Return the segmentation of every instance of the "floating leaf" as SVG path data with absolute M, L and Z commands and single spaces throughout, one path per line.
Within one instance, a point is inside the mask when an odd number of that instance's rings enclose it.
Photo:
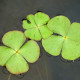
M 39 12 L 34 15 L 31 14 L 27 16 L 27 18 L 27 20 L 25 20 L 23 20 L 23 28 L 28 30 L 25 31 L 26 38 L 27 37 L 31 39 L 36 40 L 38 41 L 42 39 L 40 38 L 44 38 L 45 39 L 49 37 L 53 32 L 48 29 L 46 25 L 46 24 L 49 20 L 49 16 L 41 12 Z M 28 20 L 31 22 L 29 23 L 27 22 L 29 21 L 26 21 Z M 44 35 L 44 33 L 45 33 L 45 34 Z
M 74 60 L 80 57 L 80 30 L 79 32 L 80 28 L 80 23 L 74 23 L 70 24 L 70 22 L 68 18 L 64 16 L 57 16 L 53 18 L 48 22 L 48 25 L 47 25 L 49 29 L 53 31 L 55 33 L 56 33 L 60 35 L 53 35 L 48 38 L 49 39 L 42 39 L 42 44 L 45 50 L 50 54 L 56 56 L 60 54 L 61 51 L 61 53 L 63 58 L 69 60 Z
M 54 32 L 63 36 L 66 36 L 66 34 L 68 30 L 68 29 L 70 26 L 70 22 L 68 18 L 64 16 L 57 16 L 53 18 L 48 22 L 48 25 L 47 25 L 50 30 Z
M 28 71 L 29 67 L 27 61 L 26 63 L 25 59 L 29 62 L 33 63 L 38 60 L 38 59 L 40 52 L 38 44 L 34 41 L 33 40 L 27 41 L 29 42 L 23 45 L 24 41 L 26 40 L 26 38 L 22 32 L 20 31 L 9 31 L 11 32 L 7 32 L 3 37 L 2 40 L 4 44 L 8 46 L 9 47 L 1 46 L 0 47 L 0 65 L 4 66 L 5 65 L 9 71 L 13 74 L 20 74 Z
M 6 63 L 10 57 L 14 54 L 14 50 L 10 48 L 4 46 L 0 46 L 0 64 L 1 66 L 5 66 Z
M 35 14 L 35 24 L 36 22 L 37 26 L 40 26 L 46 24 L 49 20 L 49 16 L 47 14 L 40 12 L 39 12 Z
M 77 42 L 78 40 L 80 43 L 80 23 L 75 22 L 73 23 L 72 24 L 70 27 L 69 31 L 67 35 L 67 37 Z
M 27 37 L 34 40 L 41 40 L 41 35 L 38 29 L 36 28 L 31 28 L 33 29 L 29 29 L 25 31 L 26 37 Z
M 34 19 L 35 19 L 34 15 L 31 14 L 27 16 L 27 18 L 30 22 L 29 24 L 27 20 L 23 20 L 23 28 L 26 29 L 36 28 L 36 25 Z
M 20 50 L 20 54 L 24 56 L 24 57 L 28 62 L 33 63 L 38 60 L 40 53 L 39 55 L 40 50 L 38 45 L 35 41 L 31 40 L 26 43 L 25 44 Z
M 61 50 L 64 39 L 60 36 L 53 36 L 53 35 L 47 39 L 43 40 L 45 39 L 42 39 L 42 44 L 46 51 L 52 55 L 56 56 L 59 55 Z
M 39 28 L 39 29 L 43 39 L 47 38 L 47 36 L 50 36 L 51 32 L 47 27 L 46 25 L 43 26 Z
M 22 32 L 20 31 L 10 31 L 8 32 L 4 35 L 2 39 L 3 43 L 4 44 L 14 49 L 14 50 L 18 50 L 22 45 L 25 41 L 26 39 Z
M 61 53 L 63 58 L 69 60 L 73 60 L 77 59 L 80 55 L 80 43 L 75 42 L 69 39 L 65 40 L 63 45 L 62 52 L 63 53 Z
M 6 65 L 7 69 L 13 74 L 20 74 L 28 71 L 29 67 L 27 63 L 24 59 L 20 54 L 15 54 L 7 61 Z

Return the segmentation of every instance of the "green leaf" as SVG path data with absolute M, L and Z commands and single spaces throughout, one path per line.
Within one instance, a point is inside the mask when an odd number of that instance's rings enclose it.
M 44 13 L 40 12 L 36 13 L 35 15 L 31 15 L 31 14 L 27 16 L 27 18 L 30 22 L 29 24 L 26 19 L 25 21 L 24 19 L 23 24 L 23 28 L 28 30 L 25 31 L 26 38 L 27 37 L 31 39 L 36 40 L 38 41 L 42 39 L 40 38 L 48 38 L 53 32 L 50 31 L 47 27 L 46 25 L 50 18 L 49 17 L 49 16 Z M 42 26 L 46 26 L 46 27 L 42 27 Z M 45 34 L 43 34 L 44 32 Z M 46 33 L 46 32 L 47 32 L 48 33 Z
M 53 32 L 52 32 L 48 29 L 46 25 L 43 26 L 39 28 L 39 29 L 43 39 L 49 38 L 47 37 L 53 34 Z
M 25 41 L 26 39 L 24 35 L 21 31 L 11 31 L 9 32 L 8 32 L 4 35 L 2 40 L 4 44 L 8 46 L 9 47 L 10 47 L 15 50 L 18 50 L 22 45 Z
M 28 71 L 29 67 L 26 61 L 26 60 L 31 63 L 33 63 L 38 60 L 40 53 L 40 49 L 38 45 L 35 41 L 31 40 L 29 41 L 25 44 L 24 45 L 23 47 L 22 45 L 25 41 L 26 40 L 25 36 L 22 32 L 18 31 L 10 31 L 6 33 L 3 37 L 3 39 L 2 39 L 4 44 L 8 46 L 9 47 L 1 46 L 0 47 L 0 65 L 5 66 L 7 67 L 8 71 L 12 73 L 13 74 L 20 74 Z M 10 47 L 12 48 L 7 48 Z
M 56 56 L 58 56 L 60 53 L 63 43 L 64 40 L 63 37 L 59 36 L 53 36 L 53 35 L 47 39 L 42 39 L 42 44 L 45 50 L 50 54 Z
M 8 60 L 15 52 L 13 49 L 7 47 L 1 46 L 0 47 L 0 64 L 1 66 L 5 66 L 5 65 Z
M 39 26 L 40 26 L 47 23 L 49 20 L 50 19 L 49 16 L 44 13 L 40 12 L 39 12 L 35 14 L 35 21 L 38 27 Z
M 48 22 L 48 25 L 47 25 L 49 29 L 53 31 L 55 33 L 57 33 L 57 35 L 49 37 L 48 39 L 44 39 L 42 40 L 42 44 L 43 46 L 46 51 L 47 52 L 52 55 L 55 56 L 59 55 L 61 50 L 63 51 L 61 53 L 63 58 L 69 60 L 74 60 L 80 57 L 80 23 L 73 22 L 75 23 L 70 24 L 70 22 L 68 18 L 64 16 L 57 16 L 53 18 Z
M 30 22 L 34 24 L 35 20 L 34 22 L 35 16 L 31 14 L 26 17 Z
M 32 29 L 34 28 L 30 29 L 29 29 L 25 31 L 25 35 L 26 37 L 31 39 L 39 41 L 37 40 L 41 40 L 41 35 L 38 29 L 36 28 Z
M 38 45 L 35 41 L 31 40 L 29 41 L 25 44 L 24 45 L 20 50 L 21 51 L 19 51 L 22 56 L 24 56 L 24 57 L 28 62 L 33 63 L 38 60 L 40 54 L 40 50 Z
M 28 71 L 29 67 L 27 63 L 24 59 L 20 54 L 14 54 L 8 61 L 6 64 L 7 69 L 13 74 L 20 74 Z
M 52 31 L 56 33 L 61 35 L 66 36 L 68 30 L 70 26 L 70 22 L 68 18 L 64 16 L 57 16 L 53 18 L 48 22 L 48 23 L 47 27 Z
M 74 60 L 80 57 L 80 43 L 78 43 L 69 39 L 66 39 L 64 42 L 63 48 L 62 49 L 62 53 L 61 53 L 63 58 L 69 60 Z
M 27 16 L 27 18 L 30 22 L 29 24 L 27 20 L 23 20 L 23 25 L 22 25 L 24 29 L 26 29 L 35 28 L 36 26 L 34 19 L 35 18 L 34 15 L 31 14 Z
M 77 41 L 75 42 L 79 41 L 80 43 L 80 23 L 75 22 L 71 24 L 67 37 L 71 39 L 72 40 Z

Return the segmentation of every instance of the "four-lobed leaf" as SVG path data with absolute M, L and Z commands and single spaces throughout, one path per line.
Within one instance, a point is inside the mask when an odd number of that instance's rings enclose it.
M 28 62 L 33 63 L 38 60 L 40 52 L 40 49 L 38 45 L 35 41 L 31 40 L 26 43 L 23 45 L 24 41 L 25 43 L 26 38 L 24 34 L 20 31 L 11 31 L 9 32 L 8 32 L 3 36 L 2 41 L 4 45 L 7 45 L 5 46 L 0 46 L 0 65 L 2 66 L 6 66 L 7 69 L 13 74 L 20 74 L 28 71 L 29 70 L 29 66 L 27 62 L 26 63 L 25 58 Z M 9 47 L 6 47 L 7 46 Z
M 27 20 L 23 20 L 23 24 L 22 25 L 24 29 L 26 29 L 25 33 L 24 31 L 26 37 L 31 39 L 39 41 L 40 40 L 42 39 L 40 38 L 44 38 L 45 39 L 49 37 L 53 32 L 49 30 L 47 26 L 46 25 L 50 18 L 49 17 L 47 14 L 40 12 L 39 12 L 34 15 L 31 14 L 27 16 Z M 28 19 L 30 22 L 30 23 L 27 21 Z
M 47 25 L 49 29 L 53 31 L 53 32 L 59 34 L 57 35 L 53 35 L 51 36 L 47 39 L 42 39 L 42 44 L 45 50 L 50 54 L 56 56 L 60 54 L 60 51 L 62 56 L 64 59 L 70 60 L 74 60 L 80 57 L 80 30 L 79 32 L 80 28 L 80 23 L 77 23 L 75 22 L 71 24 L 68 18 L 64 16 L 57 16 L 53 18 L 48 22 L 48 25 Z

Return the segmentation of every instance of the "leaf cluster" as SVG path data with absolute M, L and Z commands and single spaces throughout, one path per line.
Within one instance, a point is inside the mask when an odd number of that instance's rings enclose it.
M 22 25 L 25 30 L 23 34 L 23 32 L 14 30 L 15 31 L 10 31 L 6 33 L 5 34 L 2 39 L 2 41 L 5 46 L 0 46 L 0 65 L 2 66 L 6 66 L 7 69 L 13 74 L 20 74 L 28 71 L 29 70 L 29 66 L 27 62 L 32 63 L 36 62 L 38 60 L 40 53 L 40 49 L 36 41 L 42 41 L 43 49 L 44 47 L 45 51 L 54 56 L 57 56 L 61 54 L 64 59 L 70 60 L 74 60 L 80 57 L 80 23 L 74 22 L 75 23 L 71 23 L 69 19 L 66 17 L 61 15 L 59 16 L 53 17 L 51 20 L 47 14 L 40 12 L 39 12 L 35 14 L 36 15 L 31 14 L 26 17 L 27 19 L 23 21 Z M 26 42 L 26 38 L 29 38 L 32 39 Z M 56 34 L 58 35 L 53 35 Z

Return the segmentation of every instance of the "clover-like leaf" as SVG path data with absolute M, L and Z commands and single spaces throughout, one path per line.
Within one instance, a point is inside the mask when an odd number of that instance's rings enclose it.
M 27 72 L 29 68 L 28 64 L 27 63 L 23 57 L 19 54 L 15 54 L 7 61 L 6 65 L 7 69 L 13 74 L 16 74 L 14 73 L 19 74 L 20 74 L 24 72 Z
M 13 48 L 14 50 L 18 50 L 22 45 L 25 41 L 26 39 L 22 32 L 18 31 L 10 31 L 5 34 L 7 35 L 4 35 L 2 39 L 3 43 L 4 44 L 9 47 Z
M 60 36 L 55 36 L 53 35 L 47 39 L 42 39 L 42 44 L 46 51 L 52 55 L 56 56 L 59 55 L 61 50 L 64 39 Z
M 56 56 L 60 54 L 60 51 L 62 56 L 64 59 L 70 60 L 74 60 L 80 57 L 80 30 L 79 32 L 80 28 L 80 23 L 73 22 L 75 23 L 70 24 L 70 22 L 68 18 L 64 16 L 57 16 L 53 18 L 48 22 L 48 25 L 47 25 L 49 29 L 53 31 L 55 33 L 60 34 L 58 35 L 53 35 L 51 36 L 47 39 L 42 39 L 42 44 L 45 50 L 50 54 Z
M 74 41 L 69 39 L 68 39 L 66 40 L 65 40 L 63 45 L 62 52 L 63 53 L 61 53 L 63 58 L 69 60 L 74 60 L 78 58 L 79 56 L 80 58 L 80 43 Z
M 68 38 L 69 38 L 75 41 L 79 41 L 80 43 L 80 23 L 75 22 L 73 23 L 72 24 L 70 27 L 68 34 L 67 33 Z
M 29 29 L 25 31 L 25 35 L 26 33 L 29 39 L 30 38 L 33 40 L 41 40 L 41 35 L 38 29 L 36 28 L 31 28 L 33 29 Z
M 5 66 L 6 63 L 10 57 L 14 54 L 14 50 L 10 48 L 4 46 L 0 46 L 0 65 Z
M 40 49 L 38 45 L 35 41 L 31 40 L 26 43 L 23 45 L 24 41 L 25 43 L 26 38 L 24 34 L 20 31 L 9 31 L 11 32 L 7 32 L 3 37 L 2 40 L 5 46 L 6 45 L 9 47 L 1 46 L 0 47 L 0 65 L 2 66 L 6 66 L 7 69 L 13 74 L 20 74 L 28 71 L 29 67 L 28 63 L 24 60 L 26 59 L 28 62 L 33 63 L 38 60 L 40 53 Z
M 40 38 L 44 38 L 45 39 L 49 37 L 53 32 L 49 30 L 47 26 L 46 25 L 50 18 L 49 17 L 49 16 L 44 13 L 40 12 L 39 12 L 34 15 L 31 14 L 27 16 L 27 18 L 27 20 L 25 20 L 23 20 L 23 28 L 26 29 L 28 29 L 24 32 L 26 36 L 27 37 L 31 39 L 36 40 L 38 41 L 42 39 Z M 29 23 L 27 22 L 29 21 L 26 21 L 28 20 L 31 22 Z
M 66 35 L 71 23 L 70 22 L 68 18 L 64 16 L 57 16 L 53 18 L 49 21 L 48 25 L 47 25 L 50 30 L 54 32 L 63 36 L 67 36 Z
M 35 41 L 31 40 L 27 42 L 20 50 L 20 54 L 24 56 L 24 57 L 28 62 L 33 63 L 39 58 L 39 54 L 40 50 L 38 45 Z

